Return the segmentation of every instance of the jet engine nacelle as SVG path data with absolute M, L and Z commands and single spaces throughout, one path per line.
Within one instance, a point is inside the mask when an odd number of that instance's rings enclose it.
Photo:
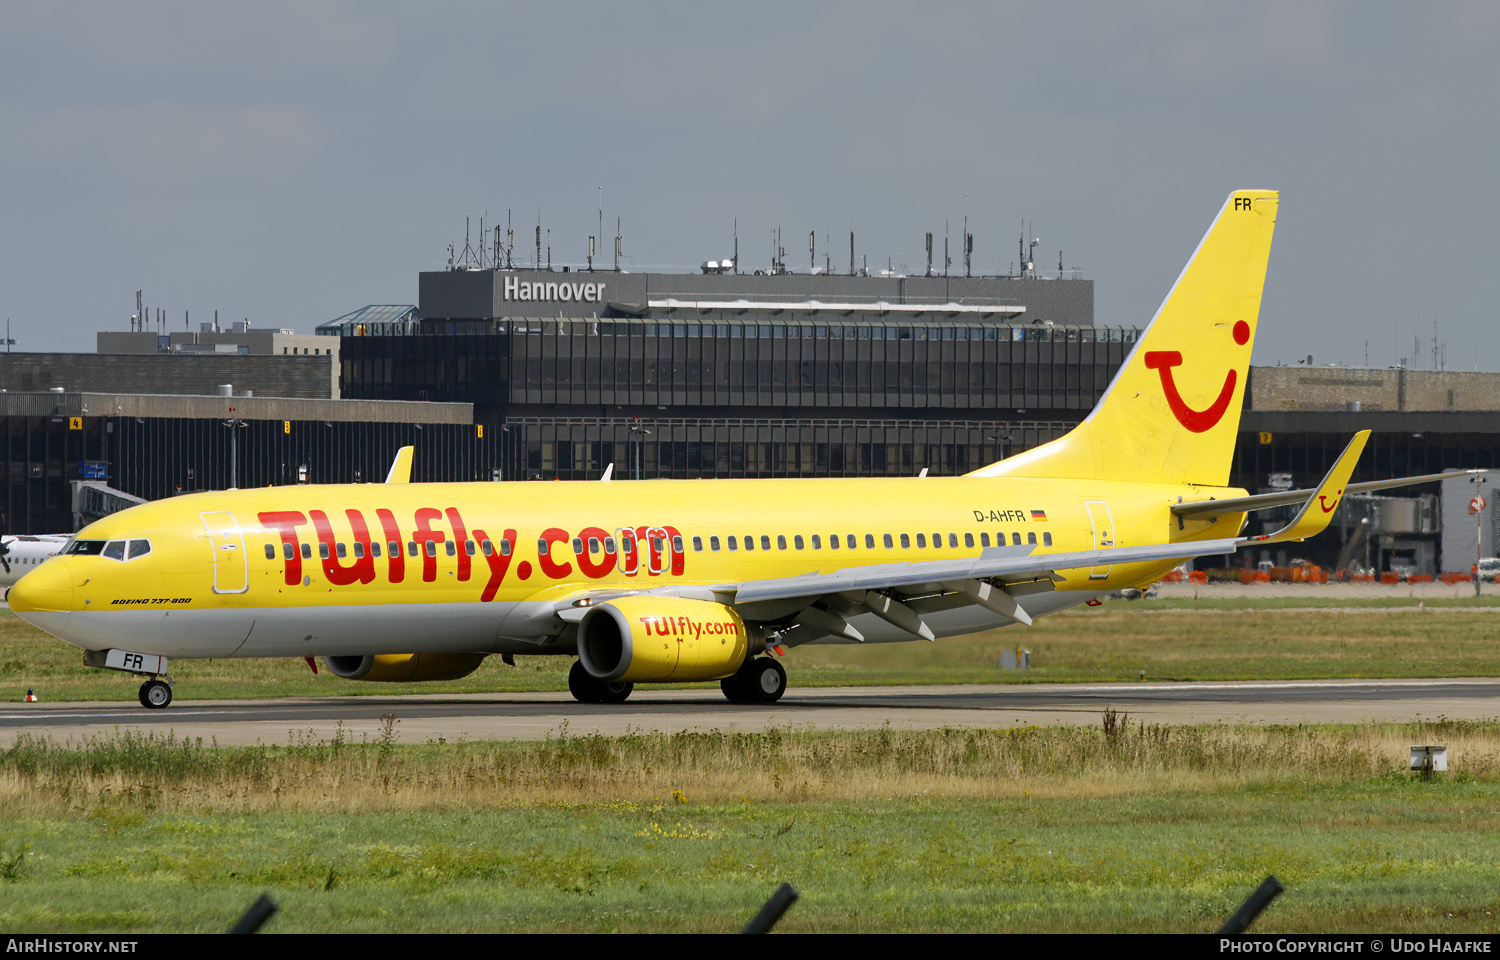
M 682 682 L 718 679 L 732 675 L 745 660 L 749 649 L 749 635 L 743 620 L 731 606 L 707 601 L 653 596 L 631 596 L 596 604 L 581 620 L 578 633 L 579 656 L 585 670 L 598 680 L 626 682 Z
M 323 658 L 325 665 L 335 675 L 345 679 L 378 682 L 411 682 L 452 680 L 464 677 L 476 671 L 487 655 L 481 653 L 420 653 L 414 654 L 347 656 L 332 656 Z

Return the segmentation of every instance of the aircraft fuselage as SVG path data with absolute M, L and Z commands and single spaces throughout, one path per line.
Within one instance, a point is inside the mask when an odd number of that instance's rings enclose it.
M 141 505 L 91 524 L 76 536 L 87 549 L 55 558 L 27 579 L 24 616 L 50 633 L 85 649 L 121 648 L 175 658 L 321 656 L 424 652 L 572 653 L 552 616 L 555 604 L 573 594 L 679 587 L 683 590 L 880 564 L 974 557 L 1003 550 L 1051 553 L 1233 535 L 1240 517 L 1181 524 L 1169 514 L 1170 505 L 1211 495 L 1205 488 L 1140 482 L 962 478 L 314 485 L 204 493 Z M 1158 577 L 1173 564 L 1161 561 L 1066 570 L 1024 595 L 1033 617 Z M 1011 623 L 978 605 L 929 611 L 924 617 L 938 637 L 967 633 Z M 868 614 L 856 622 L 868 642 L 911 640 L 911 634 Z

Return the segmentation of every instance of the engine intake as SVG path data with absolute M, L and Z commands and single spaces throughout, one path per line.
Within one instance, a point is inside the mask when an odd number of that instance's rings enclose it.
M 638 595 L 609 601 L 594 606 L 579 623 L 578 648 L 582 667 L 597 680 L 628 682 L 684 682 L 718 679 L 734 674 L 749 652 L 749 635 L 743 620 L 731 606 L 707 601 Z
M 462 678 L 476 671 L 487 655 L 482 653 L 419 653 L 414 654 L 347 656 L 331 656 L 322 658 L 330 673 L 345 679 L 375 682 L 414 682 L 452 680 Z

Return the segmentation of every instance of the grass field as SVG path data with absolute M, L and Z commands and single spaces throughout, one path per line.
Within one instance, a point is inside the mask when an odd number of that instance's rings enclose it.
M 926 643 L 801 647 L 784 660 L 793 686 L 1135 680 L 1143 669 L 1148 679 L 1190 680 L 1500 676 L 1500 598 L 1427 600 L 1421 609 L 1409 598 L 1321 601 L 1288 598 L 1112 601 L 1098 608 L 1080 608 L 1036 621 L 1036 625 Z M 457 693 L 565 689 L 570 657 L 518 657 L 514 668 L 492 657 L 476 674 L 456 682 L 398 685 L 359 683 L 311 673 L 302 660 L 176 661 L 171 665 L 179 699 L 446 692 Z M 0 616 L 0 698 L 18 700 L 32 687 L 45 700 L 134 700 L 138 683 L 128 676 L 82 667 L 80 650 L 44 635 L 7 612 Z M 1032 651 L 1032 671 L 999 671 L 998 652 L 1019 645 Z
M 1148 726 L 1115 716 L 1093 727 L 818 734 L 798 731 L 556 738 L 538 743 L 403 743 L 395 720 L 372 742 L 298 740 L 281 745 L 231 749 L 129 731 L 66 746 L 25 736 L 0 756 L 0 927 L 40 932 L 216 931 L 224 929 L 263 891 L 282 906 L 267 930 L 321 932 L 506 931 L 735 931 L 784 880 L 804 894 L 778 929 L 793 931 L 1213 931 L 1269 872 L 1290 888 L 1255 925 L 1256 932 L 1496 932 L 1500 899 L 1500 722 L 1265 728 Z M 1265 598 L 1113 602 L 1040 620 L 1036 627 L 931 643 L 795 649 L 785 662 L 797 685 L 1090 680 L 1291 678 L 1500 675 L 1497 601 L 1381 599 L 1322 604 Z M 514 668 L 493 659 L 474 676 L 451 684 L 370 685 L 311 675 L 302 661 L 175 662 L 179 698 L 564 689 L 568 658 L 520 658 Z M 0 615 L 0 687 L 16 700 L 31 686 L 48 699 L 134 699 L 132 678 L 83 668 L 78 651 Z M 1404 771 L 1410 743 L 1448 744 L 1451 773 L 1428 783 Z M 1021 642 L 1034 654 L 1031 672 L 998 671 L 997 652 Z
M 804 894 L 779 928 L 790 931 L 1212 931 L 1269 872 L 1290 888 L 1256 924 L 1255 932 L 1495 932 L 1500 896 L 1500 723 L 1465 723 L 1310 728 L 1147 727 L 1120 718 L 1091 728 L 560 738 L 541 743 L 400 744 L 397 729 L 366 745 L 334 741 L 227 750 L 125 732 L 66 749 L 31 739 L 0 755 L 0 927 L 38 932 L 214 931 L 224 929 L 257 895 L 268 891 L 282 907 L 267 930 L 323 932 L 505 931 L 732 931 L 743 925 L 782 880 Z M 1404 772 L 1407 745 L 1448 743 L 1452 773 L 1429 783 Z

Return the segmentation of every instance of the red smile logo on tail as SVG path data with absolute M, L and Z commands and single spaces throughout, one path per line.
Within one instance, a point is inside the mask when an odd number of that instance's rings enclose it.
M 1341 488 L 1333 496 L 1333 504 L 1326 504 L 1326 495 L 1319 495 L 1318 499 L 1321 511 L 1325 513 L 1331 513 L 1339 504 L 1343 491 Z
M 1159 371 L 1164 395 L 1173 414 L 1184 427 L 1195 433 L 1202 433 L 1211 429 L 1219 423 L 1231 402 L 1237 380 L 1237 370 L 1229 370 L 1219 395 L 1210 406 L 1202 410 L 1196 410 L 1189 406 L 1182 397 L 1175 383 L 1171 369 L 1184 363 L 1180 351 L 1149 351 L 1144 356 L 1145 367 Z M 1237 344 L 1243 346 L 1248 342 L 1250 334 L 1248 323 L 1237 321 L 1233 329 L 1233 336 Z

